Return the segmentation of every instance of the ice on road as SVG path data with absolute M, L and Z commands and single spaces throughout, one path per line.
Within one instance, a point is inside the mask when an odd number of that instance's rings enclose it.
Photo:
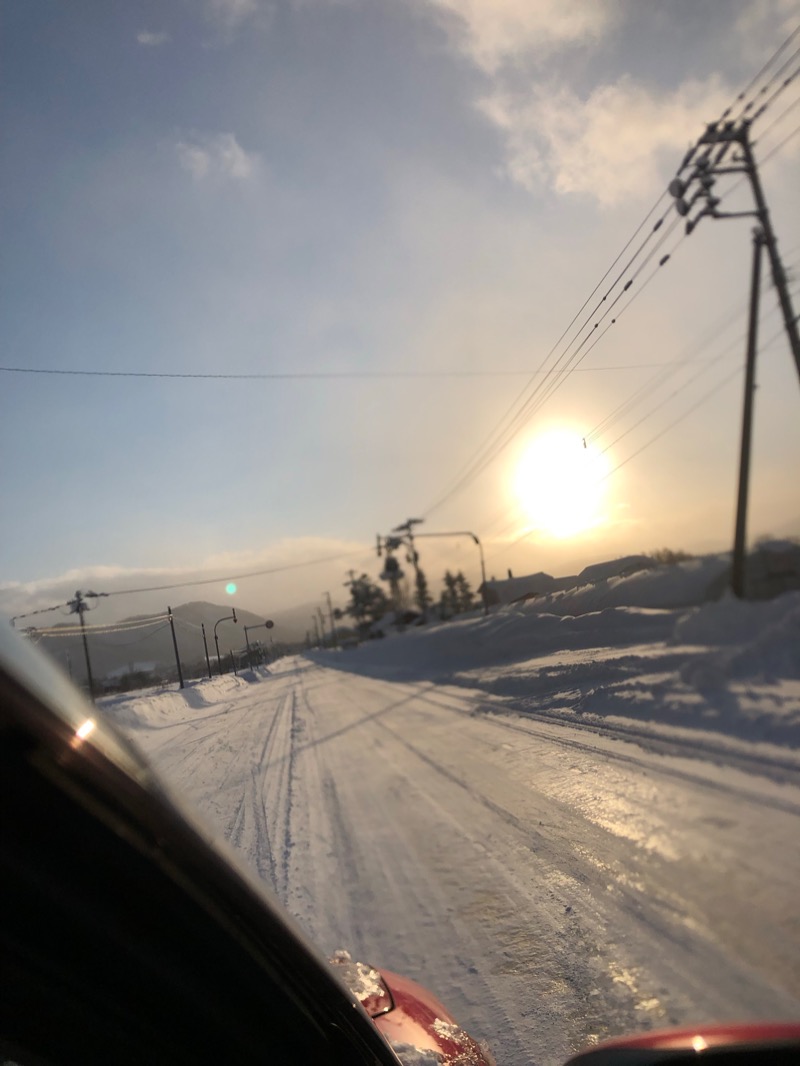
M 800 1017 L 800 788 L 795 777 L 757 760 L 727 764 L 680 745 L 664 749 L 624 734 L 521 713 L 462 677 L 456 687 L 428 679 L 386 680 L 377 666 L 365 675 L 298 657 L 283 660 L 268 674 L 220 678 L 177 692 L 110 701 L 108 709 L 156 767 L 248 861 L 325 953 L 345 947 L 355 956 L 420 980 L 433 989 L 472 1034 L 487 1041 L 501 1063 L 555 1064 L 586 1043 L 625 1032 L 710 1019 Z

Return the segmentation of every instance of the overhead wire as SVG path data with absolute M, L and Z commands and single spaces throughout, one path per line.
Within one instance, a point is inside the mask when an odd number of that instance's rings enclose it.
M 754 148 L 771 130 L 782 122 L 784 118 L 794 110 L 800 103 L 800 95 L 790 104 L 777 116 L 769 124 L 758 131 L 758 139 L 752 142 Z
M 460 488 L 465 478 L 469 477 L 471 468 L 484 452 L 493 446 L 504 431 L 504 425 L 510 417 L 515 420 L 519 413 L 514 414 L 515 408 L 524 402 L 525 393 L 532 387 L 540 374 L 549 372 L 545 368 L 603 284 L 657 210 L 667 195 L 666 190 L 661 195 L 612 262 L 541 362 L 528 381 L 469 459 L 456 474 L 454 486 L 422 512 L 428 516 L 436 510 Z M 587 323 L 607 299 L 620 279 L 665 219 L 661 216 L 645 239 L 581 325 L 579 325 L 567 343 L 568 348 L 574 343 Z
M 654 395 L 670 378 L 675 376 L 680 370 L 701 362 L 702 365 L 695 378 L 688 379 L 674 394 L 680 391 L 725 357 L 730 351 L 742 345 L 746 338 L 746 332 L 730 341 L 719 354 L 709 359 L 701 361 L 696 358 L 696 352 L 705 350 L 717 337 L 712 338 L 695 351 L 695 355 L 687 358 L 666 371 L 662 371 L 630 396 L 585 436 L 585 440 L 591 443 L 597 440 L 622 418 L 626 416 L 650 395 Z M 780 309 L 776 306 L 770 310 L 762 312 L 759 319 L 762 324 L 775 315 Z M 730 322 L 737 323 L 746 317 L 747 312 L 744 310 Z M 610 447 L 622 438 L 617 438 Z M 628 435 L 629 429 L 622 436 Z
M 473 481 L 503 451 L 525 423 L 541 408 L 541 404 L 550 397 L 576 367 L 576 363 L 584 358 L 588 351 L 578 360 L 581 349 L 588 341 L 590 334 L 586 335 L 578 347 L 560 368 L 559 363 L 566 358 L 568 352 L 564 352 L 545 375 L 544 382 L 539 382 L 532 395 L 520 404 L 521 397 L 531 384 L 520 394 L 487 439 L 483 442 L 478 451 L 459 473 L 454 483 L 424 512 L 427 516 L 440 507 L 457 492 Z M 751 88 L 777 60 L 789 46 L 800 31 L 799 26 L 776 51 L 764 65 L 759 73 L 737 97 L 738 102 L 746 98 Z M 793 71 L 761 106 L 755 117 L 760 117 L 773 103 L 792 81 L 799 71 Z M 785 70 L 794 62 L 799 50 L 794 53 L 775 71 L 770 79 L 759 91 L 759 95 L 764 95 Z M 574 316 L 570 325 L 545 358 L 545 363 L 549 360 L 578 316 Z M 656 249 L 651 252 L 649 257 L 638 267 L 633 279 L 629 279 L 626 288 L 631 284 L 655 253 Z M 743 114 L 750 110 L 757 99 L 757 95 L 742 108 Z M 630 262 L 634 261 L 647 244 L 645 240 Z M 729 114 L 736 101 L 723 112 L 722 119 Z M 652 232 L 662 223 L 668 212 L 665 212 Z M 694 148 L 685 156 L 684 165 L 691 156 Z M 587 299 L 578 313 L 579 316 L 589 302 Z M 661 245 L 669 234 L 669 229 L 660 241 Z M 615 286 L 602 297 L 605 301 Z M 612 304 L 612 308 L 621 297 L 621 292 Z M 512 412 L 519 404 L 519 409 L 509 418 Z M 595 323 L 593 330 L 598 328 L 599 323 Z M 653 215 L 654 207 L 647 217 Z M 672 230 L 679 220 L 673 222 Z M 660 204 L 661 198 L 657 201 L 656 208 Z M 576 336 L 581 332 L 582 327 L 577 331 Z M 640 231 L 644 223 L 638 227 Z M 604 277 L 608 277 L 609 269 Z M 537 404 L 537 398 L 542 402 Z M 593 292 L 597 291 L 598 285 Z
M 341 560 L 361 556 L 370 549 L 365 547 L 351 552 L 344 552 L 286 565 L 238 574 L 228 574 L 211 578 L 195 579 L 147 587 L 137 587 L 111 591 L 107 593 L 108 597 L 169 590 L 181 588 L 214 584 L 221 584 L 227 581 L 236 581 L 250 578 L 270 575 Z
M 786 144 L 800 133 L 800 125 L 798 125 L 786 136 L 771 149 L 766 155 L 762 157 L 761 162 L 762 166 L 775 156 Z
M 755 122 L 774 102 L 786 89 L 800 73 L 800 66 L 798 66 L 780 83 L 769 98 L 760 104 L 750 121 Z M 799 47 L 787 61 L 782 65 L 762 92 L 780 76 L 788 66 L 800 57 L 800 49 Z
M 712 363 L 703 366 L 692 376 L 675 389 L 648 412 L 601 450 L 603 455 L 616 445 L 622 440 L 660 410 L 673 399 L 679 395 L 703 376 L 715 365 L 728 356 L 730 352 L 739 342 L 731 342 L 717 357 Z M 762 346 L 764 350 L 782 334 L 782 327 Z
M 169 623 L 164 623 L 150 633 L 147 633 L 131 641 L 116 642 L 108 642 L 98 638 L 93 638 L 93 643 L 104 647 L 115 648 L 123 648 L 133 646 L 153 637 L 164 630 L 169 628 Z
M 77 376 L 127 378 L 226 380 L 239 381 L 285 379 L 314 380 L 341 379 L 355 380 L 414 379 L 429 379 L 521 377 L 531 378 L 532 372 L 528 369 L 464 370 L 440 371 L 392 371 L 324 373 L 307 373 L 219 374 L 128 371 L 87 370 L 54 368 L 37 368 L 13 366 L 0 366 L 0 372 L 33 375 Z M 636 369 L 648 364 L 626 364 L 586 368 L 583 372 L 592 373 Z M 535 371 L 535 375 L 546 371 Z
M 70 626 L 42 627 L 34 627 L 43 635 L 56 637 L 67 636 L 80 636 L 83 632 L 89 635 L 133 631 L 144 628 L 150 628 L 158 623 L 168 619 L 169 615 L 162 615 L 150 620 L 144 621 L 134 621 L 130 620 L 82 626 L 78 625 Z
M 686 356 L 669 364 L 655 365 L 658 372 L 648 379 L 584 435 L 584 440 L 591 444 L 601 436 L 613 425 L 628 414 L 648 392 L 654 392 L 672 376 L 690 364 L 698 361 L 698 355 L 706 350 L 718 337 L 720 330 L 725 330 L 745 317 L 746 312 L 743 308 L 737 316 L 731 317 L 736 308 L 732 307 L 710 328 L 708 336 Z
M 477 456 L 461 477 L 425 514 L 430 514 L 478 476 L 498 458 L 522 428 L 560 386 L 566 378 L 589 353 L 629 307 L 645 290 L 660 268 L 667 263 L 684 237 L 683 233 L 668 255 L 662 257 L 657 267 L 633 295 L 603 332 L 594 338 L 594 333 L 613 310 L 616 305 L 674 230 L 679 218 L 672 224 L 599 319 L 593 324 L 572 353 L 568 347 L 548 371 L 545 378 L 525 401 L 506 426 L 494 434 L 495 439 L 482 455 Z M 559 368 L 559 364 L 568 357 L 566 364 Z M 602 300 L 588 321 L 602 305 Z M 586 351 L 580 356 L 583 347 L 588 344 Z M 556 378 L 548 381 L 554 373 Z M 581 329 L 586 327 L 586 321 Z
M 800 33 L 800 25 L 795 29 L 771 55 L 760 69 L 740 92 L 732 103 L 723 113 L 722 119 L 726 118 L 737 102 L 744 100 L 750 91 L 791 44 Z M 755 101 L 756 97 L 740 113 L 740 117 Z
M 742 375 L 744 369 L 742 365 L 737 365 L 731 371 L 715 381 L 713 385 L 689 406 L 644 443 L 609 470 L 598 481 L 606 481 L 622 468 L 662 438 L 681 423 L 734 379 Z M 531 536 L 536 531 L 528 529 L 511 542 L 486 558 L 487 563 Z M 783 332 L 781 327 L 765 342 L 758 347 L 760 352 L 765 351 L 779 339 Z M 495 535 L 495 540 L 519 523 L 516 517 Z M 643 418 L 609 446 L 606 452 L 629 432 L 638 427 L 644 420 Z M 660 409 L 682 391 L 683 385 L 664 401 L 656 410 Z M 700 375 L 696 375 L 687 385 L 695 382 Z M 762 318 L 770 317 L 772 311 Z M 513 506 L 508 512 L 514 511 Z

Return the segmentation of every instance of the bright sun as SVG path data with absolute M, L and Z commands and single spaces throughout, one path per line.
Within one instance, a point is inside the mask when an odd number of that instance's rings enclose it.
M 518 500 L 532 527 L 557 538 L 568 538 L 605 522 L 603 506 L 609 466 L 605 456 L 590 444 L 585 446 L 582 436 L 565 429 L 551 429 L 534 438 L 524 451 L 515 471 L 514 486 Z

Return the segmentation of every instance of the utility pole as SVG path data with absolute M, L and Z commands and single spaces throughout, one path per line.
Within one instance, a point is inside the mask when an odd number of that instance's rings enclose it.
M 755 389 L 755 363 L 756 359 L 762 250 L 765 240 L 763 231 L 756 229 L 753 235 L 753 257 L 743 412 L 740 457 L 740 466 L 731 583 L 734 594 L 742 600 L 746 595 L 746 526 L 752 427 L 753 405 Z
M 415 574 L 415 582 L 419 599 L 419 604 L 423 619 L 427 622 L 427 606 L 424 600 L 420 576 L 419 557 L 415 548 L 413 528 L 417 525 L 422 524 L 424 520 L 419 518 L 408 518 L 406 522 L 393 528 L 392 532 L 400 534 L 406 540 L 409 550 L 409 561 L 414 566 Z
M 174 620 L 171 606 L 168 606 L 168 615 L 174 649 L 180 689 L 184 688 L 184 681 L 182 671 L 174 625 Z
M 739 122 L 711 123 L 697 144 L 708 146 L 697 160 L 688 177 L 684 180 L 678 176 L 669 184 L 669 191 L 676 200 L 676 209 L 681 216 L 688 216 L 695 204 L 704 201 L 704 205 L 694 218 L 687 218 L 686 235 L 691 234 L 703 217 L 723 218 L 756 217 L 763 234 L 763 239 L 770 261 L 772 278 L 777 292 L 787 334 L 798 374 L 800 379 L 800 334 L 774 232 L 750 140 L 751 120 L 746 119 Z M 717 209 L 721 201 L 711 192 L 719 175 L 744 174 L 749 180 L 755 203 L 755 210 L 740 212 L 721 212 Z M 729 145 L 738 145 L 741 154 L 733 159 L 732 165 L 722 165 L 723 157 Z M 679 173 L 690 163 L 694 155 L 694 149 L 689 152 Z M 715 159 L 711 160 L 711 148 L 716 145 L 721 146 Z M 688 199 L 687 195 L 696 181 L 697 187 Z
M 89 652 L 88 641 L 85 626 L 85 613 L 90 609 L 84 597 L 99 595 L 92 592 L 83 593 L 77 589 L 74 599 L 67 603 L 71 613 L 78 613 L 80 620 L 82 640 L 84 650 L 89 696 L 93 702 L 95 698 L 95 689 Z
M 205 657 L 207 665 L 208 675 L 210 680 L 212 677 L 212 673 L 209 656 L 206 634 L 204 623 L 201 622 L 201 628 L 204 647 Z
M 332 638 L 332 646 L 337 648 L 338 644 L 334 614 L 330 593 L 325 591 L 325 597 L 326 595 L 328 605 Z
M 325 644 L 326 634 L 324 615 L 321 607 L 318 606 L 316 610 L 318 615 L 321 629 L 322 637 L 322 642 L 323 648 Z
M 798 375 L 800 376 L 800 335 L 798 331 L 798 319 L 794 312 L 785 272 L 778 250 L 777 243 L 754 157 L 745 126 L 740 142 L 748 176 L 756 203 L 758 216 L 762 232 L 761 241 L 766 247 L 770 262 L 772 277 L 777 293 Z
M 710 124 L 694 148 L 690 149 L 669 188 L 679 215 L 688 217 L 696 203 L 702 203 L 700 211 L 692 218 L 687 217 L 685 232 L 690 235 L 704 216 L 716 219 L 755 217 L 759 225 L 753 236 L 753 258 L 739 477 L 731 580 L 732 590 L 737 597 L 744 598 L 746 591 L 746 525 L 757 346 L 758 312 L 762 247 L 766 248 L 786 332 L 800 380 L 800 336 L 783 265 L 778 250 L 777 243 L 750 140 L 751 119 Z M 754 211 L 719 212 L 721 199 L 712 193 L 718 176 L 743 174 L 749 181 L 755 205 Z M 739 151 L 730 164 L 723 165 L 724 158 L 730 146 L 737 146 Z M 685 180 L 679 176 L 693 162 L 692 168 Z M 696 157 L 697 151 L 703 144 L 706 148 Z M 717 146 L 716 154 L 712 160 L 712 150 Z

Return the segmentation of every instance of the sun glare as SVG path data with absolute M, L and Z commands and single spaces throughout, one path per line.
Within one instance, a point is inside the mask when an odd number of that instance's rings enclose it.
M 515 471 L 514 486 L 517 498 L 531 527 L 558 539 L 570 538 L 605 522 L 604 501 L 607 483 L 608 463 L 605 456 L 576 433 L 565 429 L 551 429 L 533 439 L 524 451 Z

